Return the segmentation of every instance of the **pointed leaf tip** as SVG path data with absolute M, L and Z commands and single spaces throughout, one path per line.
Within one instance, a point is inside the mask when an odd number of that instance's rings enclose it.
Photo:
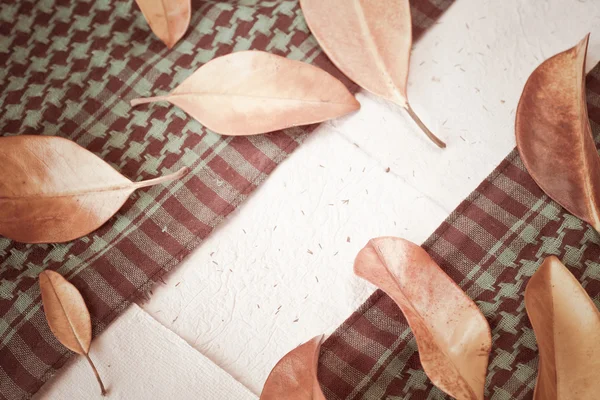
M 180 40 L 188 29 L 191 18 L 191 0 L 135 0 L 138 5 L 154 34 L 170 49 Z
M 491 348 L 491 333 L 488 323 L 476 305 L 441 269 L 420 246 L 399 238 L 384 237 L 371 240 L 359 253 L 355 261 L 354 270 L 357 275 L 376 285 L 390 296 L 403 312 L 415 336 L 423 369 L 432 382 L 443 391 L 460 400 L 482 400 L 489 355 Z

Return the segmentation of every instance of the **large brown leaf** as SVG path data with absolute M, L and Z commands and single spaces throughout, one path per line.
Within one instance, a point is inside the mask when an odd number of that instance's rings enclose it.
M 0 138 L 0 234 L 16 241 L 30 243 L 50 243 L 70 241 L 92 232 L 103 224 L 120 209 L 130 195 L 137 189 L 179 178 L 187 173 L 187 167 L 173 174 L 151 180 L 134 183 L 120 174 L 98 157 L 71 141 L 57 137 L 35 136 L 23 135 L 21 136 Z
M 525 301 L 527 312 L 535 332 L 539 350 L 539 359 L 538 376 L 534 396 L 535 400 L 565 400 L 570 399 L 587 400 L 598 399 L 600 395 L 600 381 L 597 376 L 600 369 L 600 313 L 580 283 L 556 257 L 552 256 L 546 259 L 528 283 L 525 292 Z
M 516 122 L 516 137 L 518 150 L 529 173 L 545 193 L 574 215 L 591 224 L 596 230 L 600 231 L 600 160 L 594 142 L 588 117 L 585 95 L 585 74 L 584 70 L 589 34 L 577 46 L 556 55 L 542 63 L 530 76 L 524 88 L 517 111 Z
M 275 366 L 268 377 L 263 388 L 260 398 L 262 400 L 325 400 L 324 394 L 321 390 L 317 377 L 317 371 L 319 352 L 323 337 L 318 336 L 294 349 L 283 357 Z
M 137 3 L 153 32 L 166 44 L 169 49 L 173 47 L 182 37 L 188 28 L 191 16 L 191 0 L 136 0 Z
M 54 271 L 46 270 L 39 274 L 39 281 L 45 315 L 52 332 L 63 345 L 72 351 L 84 356 L 91 366 L 100 386 L 102 395 L 106 393 L 104 386 L 96 369 L 89 355 L 92 336 L 91 318 L 86 305 L 79 291 L 61 275 Z
M 358 109 L 360 105 L 344 85 L 338 80 L 326 72 L 312 65 L 259 51 L 244 51 L 216 58 L 204 65 L 189 77 L 168 95 L 156 97 L 131 100 L 132 106 L 161 100 L 165 100 L 177 105 L 208 128 L 223 135 L 253 135 L 301 125 L 315 123 L 338 117 Z
M 354 269 L 356 274 L 379 287 L 393 299 L 403 312 L 415 336 L 423 369 L 434 384 L 445 392 L 458 399 L 483 399 L 485 379 L 489 355 L 491 348 L 491 335 L 488 323 L 476 305 L 440 268 L 420 246 L 399 238 L 383 237 L 373 239 L 360 252 L 355 261 Z
M 325 52 L 336 66 L 346 75 L 361 87 L 406 109 L 411 117 L 435 144 L 442 148 L 446 145 L 428 130 L 409 105 L 407 94 L 407 83 L 412 42 L 412 25 L 409 0 L 299 0 L 309 28 Z

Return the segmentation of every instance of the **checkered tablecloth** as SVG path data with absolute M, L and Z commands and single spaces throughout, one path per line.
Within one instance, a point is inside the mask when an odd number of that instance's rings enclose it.
M 270 174 L 303 140 L 313 127 L 298 128 L 259 136 L 229 138 L 210 132 L 177 108 L 165 103 L 131 109 L 128 101 L 135 97 L 166 94 L 207 61 L 234 51 L 258 49 L 319 65 L 355 89 L 331 64 L 309 32 L 297 0 L 194 0 L 190 28 L 182 40 L 170 51 L 151 32 L 134 0 L 22 0 L 0 4 L 0 131 L 2 135 L 36 134 L 64 136 L 82 145 L 134 180 L 151 178 L 187 166 L 193 171 L 182 181 L 138 191 L 104 227 L 82 239 L 59 245 L 24 245 L 0 237 L 0 399 L 23 399 L 35 392 L 72 355 L 51 335 L 42 311 L 37 275 L 46 268 L 59 271 L 81 290 L 92 314 L 94 333 L 99 334 L 134 298 L 144 295 L 161 275 L 176 266 L 195 247 Z M 412 6 L 415 38 L 419 36 L 453 2 L 449 0 L 414 0 Z

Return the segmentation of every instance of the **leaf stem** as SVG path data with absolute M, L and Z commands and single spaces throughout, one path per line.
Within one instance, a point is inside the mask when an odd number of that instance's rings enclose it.
M 149 103 L 159 101 L 165 101 L 167 100 L 167 96 L 157 96 L 153 97 L 141 98 L 133 99 L 129 102 L 131 106 L 137 106 L 137 105 Z
M 105 396 L 107 392 L 106 391 L 103 383 L 95 366 L 90 357 L 88 353 L 84 354 L 91 367 L 100 386 L 102 396 Z
M 427 136 L 430 140 L 434 142 L 438 147 L 442 148 L 446 148 L 446 144 L 429 130 L 421 120 L 416 114 L 408 102 L 406 105 L 406 110 L 413 120 Z
M 137 189 L 152 186 L 166 182 L 182 178 L 184 176 L 190 171 L 188 167 L 184 167 L 174 173 L 145 181 L 135 182 L 133 186 Z

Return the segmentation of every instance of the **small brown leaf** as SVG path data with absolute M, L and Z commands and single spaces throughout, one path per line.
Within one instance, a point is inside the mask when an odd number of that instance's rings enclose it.
M 50 270 L 46 270 L 39 274 L 39 281 L 43 305 L 46 318 L 52 332 L 61 343 L 70 350 L 86 357 L 100 385 L 102 395 L 106 394 L 105 388 L 89 355 L 92 336 L 91 318 L 85 303 L 79 291 L 58 273 Z
M 248 135 L 259 134 L 297 126 L 320 122 L 347 114 L 360 108 L 360 104 L 342 83 L 326 72 L 312 65 L 259 51 L 243 51 L 216 58 L 204 65 L 189 77 L 168 95 L 132 100 L 131 106 L 157 101 L 166 100 L 178 106 L 212 131 L 225 135 Z
M 409 0 L 379 0 L 373 3 L 362 0 L 299 0 L 308 26 L 325 52 L 336 66 L 347 76 L 363 88 L 404 108 L 423 131 L 437 146 L 444 148 L 445 144 L 430 131 L 412 110 L 407 97 L 407 84 L 412 37 L 412 24 Z
M 191 19 L 191 0 L 135 0 L 152 30 L 167 46 L 170 49 L 181 39 L 187 30 Z
M 555 255 L 545 259 L 540 267 L 528 282 L 525 292 L 525 306 L 537 339 L 539 352 L 538 376 L 534 396 L 534 400 L 565 400 L 569 399 L 588 400 L 598 399 L 600 391 L 600 381 L 597 376 L 600 369 L 600 314 L 595 305 L 579 282 Z
M 485 379 L 489 355 L 491 348 L 491 335 L 488 323 L 476 305 L 440 268 L 421 247 L 400 238 L 385 237 L 373 239 L 359 253 L 355 261 L 354 269 L 356 274 L 379 287 L 393 299 L 403 312 L 415 336 L 423 369 L 435 385 L 458 400 L 468 399 L 475 400 L 483 399 Z
M 188 172 L 186 167 L 173 174 L 151 180 L 134 183 L 120 174 L 98 157 L 71 141 L 57 137 L 21 135 L 23 136 L 0 137 L 0 177 L 0 234 L 16 241 L 30 243 L 45 243 L 66 242 L 86 235 L 102 225 L 119 210 L 131 194 L 137 189 L 180 178 Z
M 320 347 L 324 336 L 319 336 L 301 345 L 287 354 L 277 363 L 266 380 L 260 399 L 263 400 L 326 400 L 318 382 L 317 375 L 317 370 Z
M 589 35 L 574 47 L 556 55 L 545 61 L 531 74 L 524 88 L 517 111 L 516 120 L 516 139 L 519 152 L 527 169 L 535 181 L 545 193 L 571 213 L 592 225 L 596 230 L 600 232 L 600 161 L 591 132 L 585 95 L 585 64 Z

